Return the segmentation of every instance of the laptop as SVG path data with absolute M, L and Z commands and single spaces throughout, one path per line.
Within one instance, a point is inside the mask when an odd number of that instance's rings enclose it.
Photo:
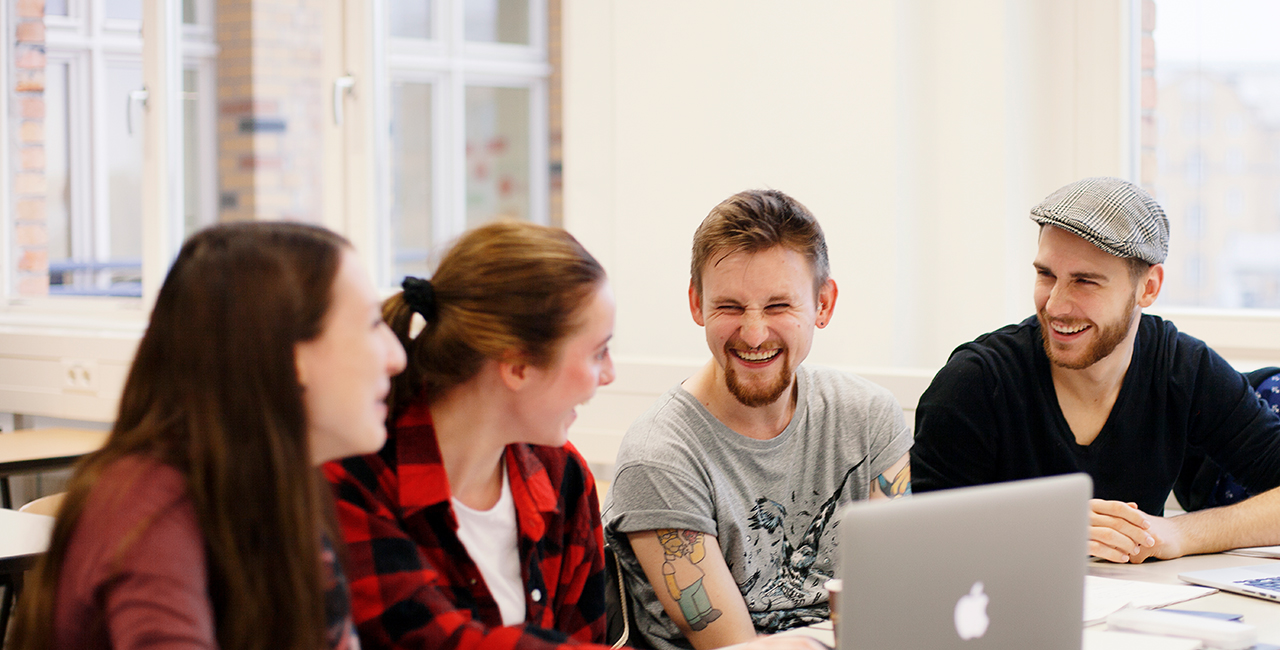
M 1211 569 L 1181 573 L 1177 577 L 1184 581 L 1199 585 L 1216 588 L 1221 590 L 1280 602 L 1280 561 L 1267 564 Z
M 842 650 L 866 649 L 1079 650 L 1082 642 L 1083 592 L 1087 556 L 1087 503 L 1092 494 L 1092 482 L 1085 473 L 941 491 L 888 502 L 859 502 L 846 507 L 840 518 L 840 579 L 838 647 Z

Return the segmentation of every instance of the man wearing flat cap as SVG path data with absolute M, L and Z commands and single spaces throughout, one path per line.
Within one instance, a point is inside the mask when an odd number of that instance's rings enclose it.
M 957 348 L 919 401 L 911 460 L 914 492 L 918 492 L 1084 471 L 1094 479 L 1089 548 L 1094 556 L 1117 562 L 1140 562 L 1149 557 L 1167 558 L 1280 542 L 1280 490 L 1268 491 L 1280 484 L 1280 420 L 1257 398 L 1246 378 L 1201 341 L 1178 331 L 1171 322 L 1141 312 L 1160 295 L 1170 227 L 1163 211 L 1151 196 L 1133 184 L 1114 178 L 1088 178 L 1059 189 L 1030 212 L 1040 226 L 1034 295 L 1036 316 L 982 336 Z M 1188 451 L 1207 454 L 1257 497 L 1232 505 L 1166 518 L 1160 515 Z

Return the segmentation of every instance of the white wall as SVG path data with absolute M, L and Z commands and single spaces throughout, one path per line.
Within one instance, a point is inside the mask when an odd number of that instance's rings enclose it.
M 613 350 L 622 370 L 642 375 L 600 392 L 576 429 L 584 446 L 596 448 L 589 436 L 615 436 L 656 396 L 708 357 L 703 334 L 688 317 L 686 294 L 691 233 L 714 204 L 742 188 L 772 187 L 790 193 L 814 211 L 826 232 L 840 296 L 833 324 L 819 333 L 809 360 L 885 377 L 908 376 L 908 408 L 932 374 L 956 345 L 1031 314 L 1031 269 L 1037 227 L 1027 218 L 1029 208 L 1059 186 L 1089 175 L 1129 176 L 1128 89 L 1130 4 L 1124 0 L 861 0 L 857 2 L 747 0 L 564 1 L 565 222 L 611 274 L 620 306 Z

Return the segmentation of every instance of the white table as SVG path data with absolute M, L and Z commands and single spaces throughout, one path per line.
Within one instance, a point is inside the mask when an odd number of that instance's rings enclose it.
M 1274 563 L 1280 560 L 1222 554 L 1211 554 L 1185 557 L 1167 561 L 1149 561 L 1136 565 L 1122 565 L 1092 561 L 1088 567 L 1088 574 L 1102 577 L 1170 584 L 1187 584 L 1177 579 L 1177 574 L 1199 570 Z M 1258 642 L 1280 645 L 1280 604 L 1257 598 L 1222 592 L 1175 605 L 1171 608 L 1234 613 L 1244 615 L 1241 621 L 1258 627 Z
M 1101 577 L 1168 584 L 1188 584 L 1178 579 L 1176 574 L 1198 570 L 1264 564 L 1280 561 L 1270 559 L 1222 554 L 1212 554 L 1186 557 L 1167 561 L 1149 561 L 1136 565 L 1090 561 L 1087 567 L 1087 574 Z M 1280 604 L 1260 599 L 1223 592 L 1213 594 L 1171 606 L 1171 608 L 1241 614 L 1244 622 L 1258 627 L 1258 642 L 1280 645 Z M 834 646 L 834 636 L 830 622 L 825 622 L 789 631 L 781 634 L 799 634 L 812 637 L 829 646 Z M 1086 639 L 1085 650 L 1091 647 Z
M 21 588 L 23 572 L 31 568 L 39 557 L 47 548 L 55 519 L 47 516 L 0 509 L 0 583 L 6 587 L 3 601 L 0 605 L 0 642 L 4 637 L 15 594 Z

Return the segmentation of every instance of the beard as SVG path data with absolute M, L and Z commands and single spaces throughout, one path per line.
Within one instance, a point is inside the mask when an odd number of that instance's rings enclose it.
M 1125 316 L 1115 321 L 1103 324 L 1094 323 L 1093 327 L 1097 330 L 1097 335 L 1076 359 L 1068 359 L 1057 351 L 1051 338 L 1050 320 L 1042 309 L 1036 313 L 1041 329 L 1042 343 L 1046 354 L 1053 365 L 1072 370 L 1079 370 L 1087 368 L 1110 355 L 1126 337 L 1129 331 L 1137 304 L 1136 296 L 1131 296 L 1124 312 Z
M 738 375 L 735 364 L 729 359 L 733 354 L 730 348 L 727 344 L 725 350 L 726 359 L 725 368 L 725 377 L 726 387 L 733 396 L 743 405 L 749 407 L 758 407 L 768 405 L 777 401 L 791 386 L 793 379 L 786 370 L 785 363 L 779 363 L 774 377 L 761 385 L 746 385 Z M 785 355 L 786 351 L 780 351 L 778 355 Z

